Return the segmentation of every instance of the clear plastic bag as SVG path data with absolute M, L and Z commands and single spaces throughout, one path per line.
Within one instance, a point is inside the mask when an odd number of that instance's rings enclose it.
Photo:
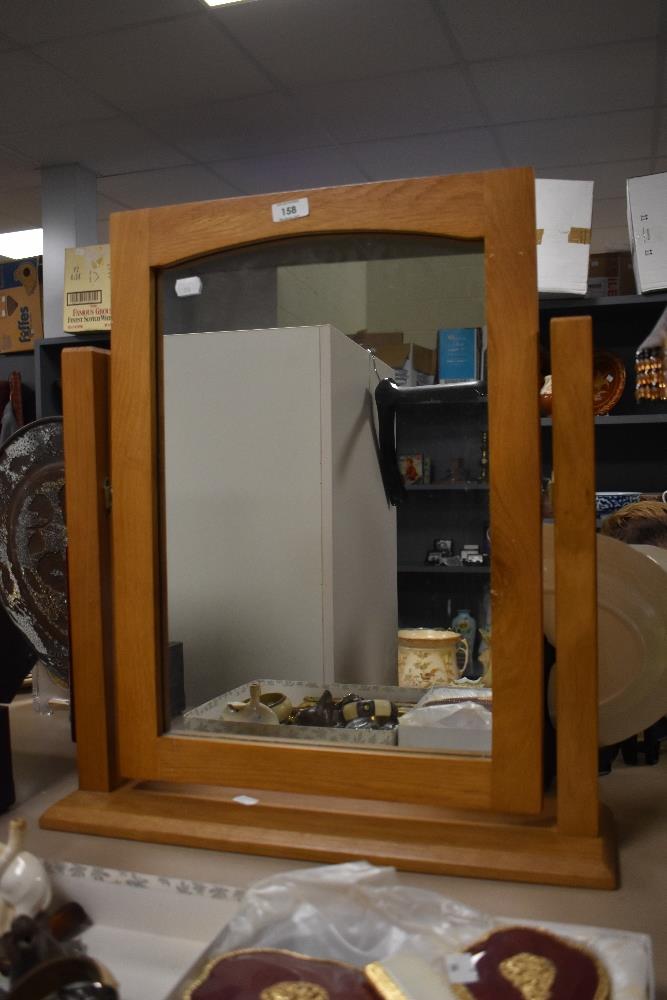
M 644 935 L 594 928 L 494 918 L 431 891 L 400 885 L 393 868 L 372 866 L 366 862 L 354 862 L 286 872 L 258 882 L 248 889 L 237 913 L 213 941 L 199 967 L 217 955 L 243 948 L 273 948 L 290 950 L 316 958 L 333 959 L 360 967 L 400 954 L 417 955 L 446 978 L 449 960 L 500 927 L 523 925 L 543 928 L 590 949 L 604 966 L 611 982 L 613 1000 L 650 1000 L 654 995 L 650 938 Z M 183 983 L 172 995 L 173 999 L 182 996 Z

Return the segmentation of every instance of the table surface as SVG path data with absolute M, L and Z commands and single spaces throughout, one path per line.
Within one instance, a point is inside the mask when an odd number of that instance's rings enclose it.
M 621 888 L 612 892 L 407 873 L 398 873 L 401 883 L 435 891 L 485 912 L 523 919 L 585 924 L 646 933 L 653 937 L 657 1000 L 667 1000 L 667 809 L 667 755 L 664 751 L 657 766 L 628 767 L 617 758 L 611 774 L 600 778 L 601 797 L 615 812 L 621 859 Z M 0 841 L 5 840 L 8 820 L 13 815 L 22 815 L 30 822 L 26 848 L 45 859 L 71 862 L 180 879 L 222 884 L 243 889 L 255 881 L 281 871 L 309 866 L 304 862 L 143 843 L 40 830 L 37 821 L 48 806 L 76 788 L 77 778 L 67 712 L 59 712 L 50 718 L 35 714 L 28 696 L 21 696 L 11 705 L 10 716 L 18 804 L 0 818 Z

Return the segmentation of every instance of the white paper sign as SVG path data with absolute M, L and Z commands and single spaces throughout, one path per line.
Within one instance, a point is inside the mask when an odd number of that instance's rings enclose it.
M 309 214 L 309 203 L 308 198 L 302 198 L 292 201 L 272 204 L 272 218 L 275 223 L 308 216 Z

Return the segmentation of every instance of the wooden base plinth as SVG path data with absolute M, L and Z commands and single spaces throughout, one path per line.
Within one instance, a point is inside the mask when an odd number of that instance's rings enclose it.
M 533 820 L 446 811 L 437 808 L 368 802 L 360 800 L 257 792 L 254 806 L 235 801 L 241 790 L 128 783 L 112 792 L 77 791 L 49 808 L 39 822 L 47 829 L 209 849 L 332 863 L 360 859 L 409 871 L 607 889 L 617 886 L 617 864 L 615 842 L 610 813 L 603 809 L 599 837 L 563 835 L 557 831 L 552 808 L 543 817 Z

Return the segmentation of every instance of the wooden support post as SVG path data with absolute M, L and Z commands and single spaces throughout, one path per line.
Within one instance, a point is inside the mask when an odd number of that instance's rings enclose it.
M 590 316 L 553 319 L 550 327 L 553 388 L 553 430 L 557 695 L 557 822 L 559 831 L 565 834 L 597 836 L 599 831 L 598 765 L 597 602 L 597 559 L 596 555 L 592 329 Z
M 80 788 L 87 791 L 110 791 L 120 784 L 115 758 L 110 551 L 110 522 L 108 506 L 109 454 L 109 384 L 110 352 L 95 348 L 64 349 L 62 356 L 66 507 L 70 614 L 70 642 L 73 698 Z

